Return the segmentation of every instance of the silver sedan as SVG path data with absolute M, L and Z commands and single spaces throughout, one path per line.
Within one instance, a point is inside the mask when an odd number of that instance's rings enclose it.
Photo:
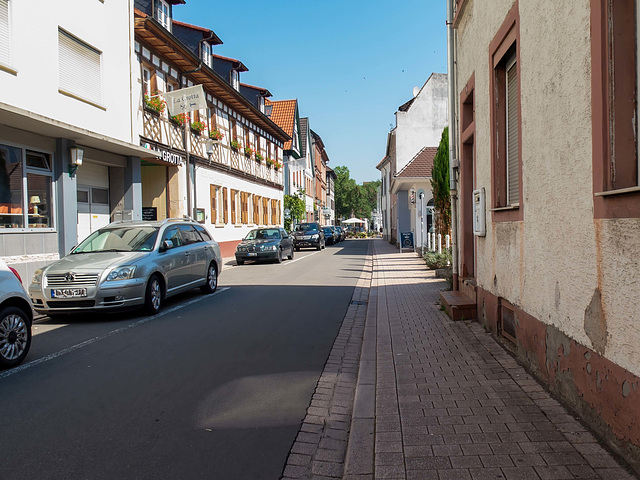
M 168 219 L 155 222 L 122 221 L 113 223 L 94 232 L 71 251 L 69 255 L 35 273 L 28 291 L 35 311 L 52 316 L 57 314 L 143 307 L 148 315 L 158 313 L 165 298 L 199 286 L 204 293 L 211 293 L 216 290 L 222 267 L 222 262 L 219 245 L 201 225 L 189 219 Z

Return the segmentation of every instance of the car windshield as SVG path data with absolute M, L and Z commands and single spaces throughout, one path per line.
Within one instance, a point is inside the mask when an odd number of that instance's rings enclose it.
M 305 232 L 317 231 L 316 225 L 314 224 L 301 224 L 296 227 L 297 232 L 298 231 Z
M 256 229 L 250 231 L 245 238 L 245 240 L 258 240 L 267 239 L 277 240 L 281 238 L 280 233 L 278 229 Z
M 77 246 L 71 253 L 76 254 L 81 253 L 106 252 L 151 251 L 154 247 L 158 231 L 158 227 L 144 226 L 128 227 L 124 226 L 120 227 L 99 229 L 93 233 Z
M 327 227 L 326 227 L 322 229 L 325 234 L 333 234 L 333 230 L 331 228 Z

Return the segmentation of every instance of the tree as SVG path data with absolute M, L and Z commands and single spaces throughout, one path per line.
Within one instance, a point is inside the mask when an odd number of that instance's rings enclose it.
M 356 209 L 357 185 L 354 179 L 351 179 L 349 169 L 345 166 L 339 166 L 334 169 L 336 176 L 334 193 L 336 205 L 336 217 L 351 217 Z
M 292 226 L 292 220 L 299 221 L 306 217 L 305 191 L 302 191 L 293 195 L 284 195 L 284 210 L 289 209 L 290 213 L 289 216 L 285 216 L 284 226 L 287 231 L 290 231 Z
M 441 139 L 434 161 L 434 165 L 432 171 L 432 177 L 431 182 L 434 200 L 435 214 L 435 231 L 443 235 L 449 234 L 451 226 L 451 204 L 450 193 L 449 152 L 448 127 L 444 127 Z

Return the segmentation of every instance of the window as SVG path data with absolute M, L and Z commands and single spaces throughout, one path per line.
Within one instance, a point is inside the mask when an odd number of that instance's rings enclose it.
M 491 106 L 492 170 L 492 211 L 494 221 L 514 221 L 523 219 L 522 196 L 522 164 L 520 144 L 520 115 L 519 43 L 518 7 L 517 2 L 507 16 L 490 45 L 492 67 L 491 84 Z
M 220 188 L 214 185 L 210 185 L 210 195 L 211 207 L 210 220 L 212 224 L 218 223 L 218 192 Z
M 54 204 L 52 188 L 53 177 L 51 168 L 50 155 L 44 153 L 31 151 L 12 146 L 0 144 L 0 228 L 53 228 L 53 208 Z
M 248 204 L 248 200 L 249 194 L 246 192 L 241 192 L 240 196 L 241 202 L 241 223 L 244 224 L 248 224 Z
M 592 50 L 592 100 L 593 104 L 592 127 L 594 214 L 595 218 L 640 218 L 640 171 L 637 140 L 639 111 L 638 98 L 638 37 L 637 33 L 640 14 L 638 0 L 592 0 L 591 30 Z
M 237 191 L 232 189 L 231 192 L 231 222 L 232 224 L 236 224 L 236 214 L 237 208 L 236 210 L 237 202 Z
M 212 238 L 205 228 L 200 225 L 194 225 L 195 229 L 197 230 L 204 241 L 210 241 L 213 239 Z
M 235 90 L 239 91 L 239 75 L 237 71 L 236 70 L 232 70 L 230 76 L 231 74 L 231 84 L 232 86 Z
M 202 49 L 201 53 L 203 62 L 207 65 L 207 66 L 212 67 L 211 56 L 212 52 L 212 48 L 210 44 L 206 42 L 202 42 Z
M 10 5 L 9 0 L 0 0 L 0 64 L 10 65 L 11 59 L 11 37 L 10 32 Z
M 263 213 L 262 211 L 263 224 L 268 224 L 269 220 L 269 199 L 265 198 L 262 199 L 263 205 Z
M 101 60 L 101 52 L 85 43 L 63 30 L 59 29 L 59 92 L 66 94 L 95 105 L 100 106 L 102 99 Z
M 260 96 L 258 100 L 259 104 L 258 103 L 259 110 L 263 113 L 265 113 L 265 104 L 264 97 Z
M 259 225 L 263 223 L 262 222 L 260 216 L 260 207 L 261 197 L 256 195 L 253 195 L 253 221 L 255 225 Z
M 201 242 L 202 240 L 200 236 L 191 225 L 179 225 L 178 227 L 182 236 L 185 245 Z
M 156 20 L 168 30 L 172 31 L 171 24 L 170 7 L 166 0 L 156 0 Z

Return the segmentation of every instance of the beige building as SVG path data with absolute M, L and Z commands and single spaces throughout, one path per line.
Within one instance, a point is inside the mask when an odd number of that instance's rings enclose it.
M 457 170 L 457 267 L 459 291 L 470 298 L 467 318 L 473 315 L 504 341 L 544 381 L 636 469 L 640 471 L 640 187 L 637 152 L 636 15 L 634 1 L 576 0 L 572 2 L 495 0 L 452 0 L 455 71 L 452 80 L 454 114 L 451 122 L 453 163 Z M 446 301 L 455 302 L 455 291 Z

